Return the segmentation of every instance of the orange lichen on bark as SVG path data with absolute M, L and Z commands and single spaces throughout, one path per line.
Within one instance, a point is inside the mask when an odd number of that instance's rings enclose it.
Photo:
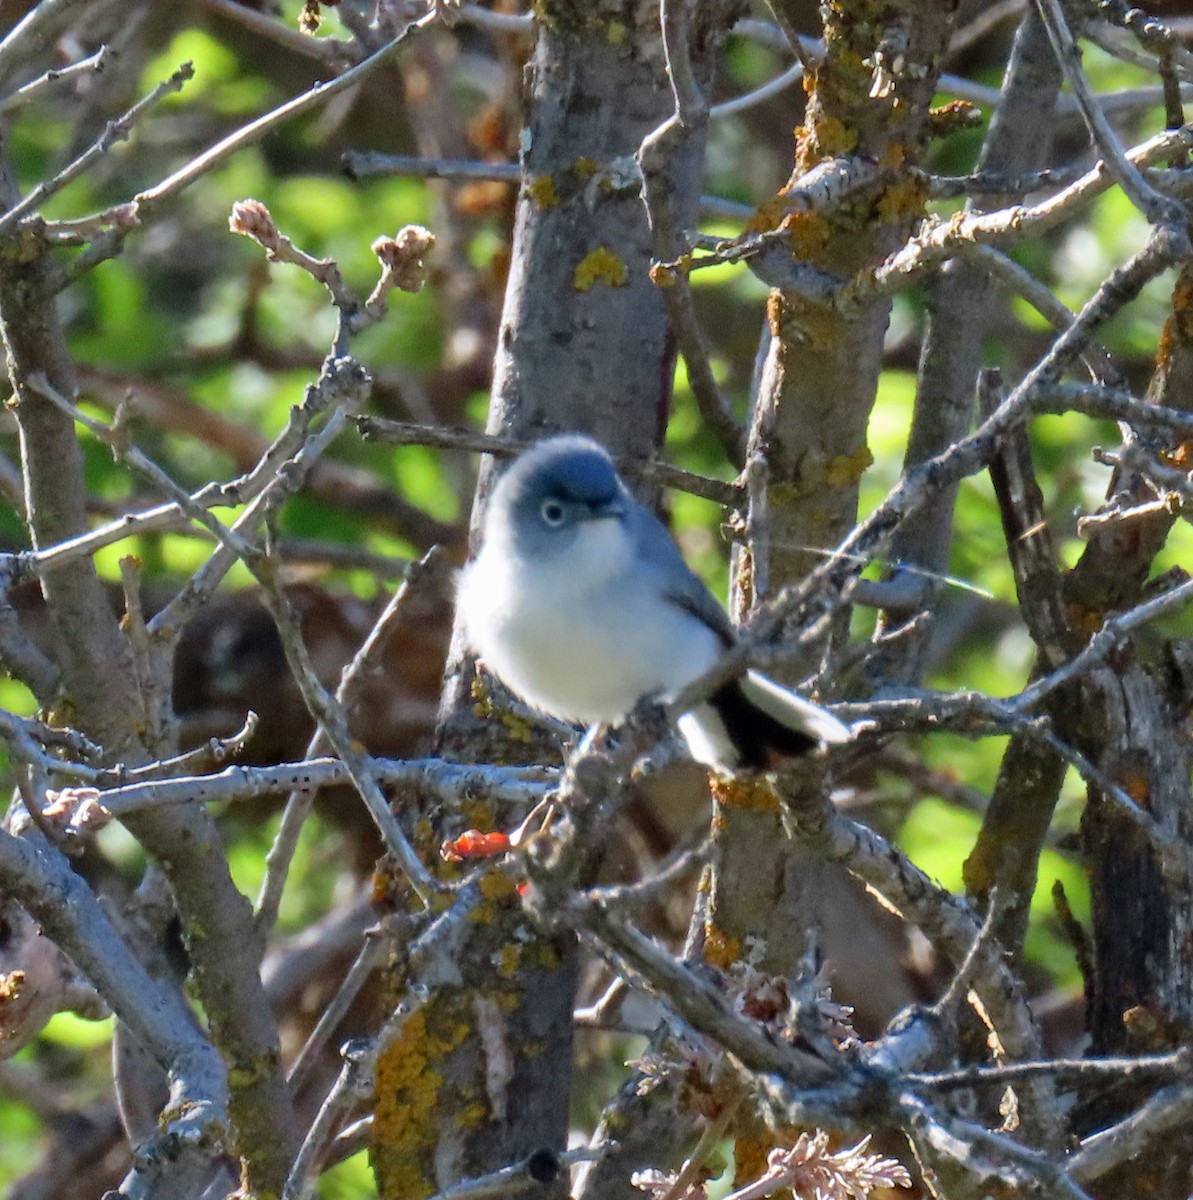
M 715 802 L 724 808 L 760 813 L 777 813 L 780 808 L 777 794 L 771 782 L 764 775 L 751 778 L 743 776 L 735 777 L 714 776 L 709 784 Z
M 1179 274 L 1172 294 L 1172 311 L 1165 323 L 1158 344 L 1156 358 L 1157 367 L 1163 367 L 1170 361 L 1177 347 L 1193 344 L 1193 273 L 1186 269 Z
M 782 191 L 760 202 L 755 211 L 746 221 L 742 231 L 746 234 L 767 232 L 777 227 L 787 214 L 786 204 Z
M 721 969 L 726 970 L 741 959 L 742 945 L 740 940 L 709 923 L 706 927 L 703 955 L 706 962 Z
M 742 1134 L 736 1138 L 734 1144 L 734 1188 L 740 1188 L 764 1175 L 767 1169 L 767 1156 L 774 1143 L 772 1139 Z
M 1150 782 L 1147 776 L 1138 770 L 1126 770 L 1117 773 L 1116 780 L 1130 798 L 1143 809 L 1150 810 L 1151 806 L 1151 795 Z
M 946 137 L 956 132 L 973 128 L 981 124 L 983 117 L 980 109 L 968 101 L 957 99 L 929 110 L 927 123 L 926 138 L 933 139 Z
M 1193 442 L 1185 441 L 1170 451 L 1161 452 L 1161 459 L 1171 465 L 1188 471 L 1193 462 Z
M 1077 634 L 1082 637 L 1087 638 L 1098 632 L 1103 626 L 1105 619 L 1105 614 L 1099 610 L 1075 603 L 1069 603 L 1066 607 L 1066 615 L 1069 626 Z
M 674 286 L 680 276 L 688 276 L 693 262 L 692 254 L 688 253 L 681 256 L 674 264 L 654 263 L 649 269 L 648 274 L 651 281 L 661 288 L 668 288 Z
M 777 289 L 771 291 L 768 295 L 766 305 L 766 319 L 769 332 L 773 338 L 778 339 L 782 337 L 783 328 L 784 308 L 781 294 Z

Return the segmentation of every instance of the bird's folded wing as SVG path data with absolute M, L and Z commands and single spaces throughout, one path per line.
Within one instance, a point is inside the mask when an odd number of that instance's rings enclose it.
M 681 580 L 681 586 L 668 586 L 664 592 L 664 600 L 699 620 L 718 636 L 727 650 L 735 641 L 734 629 L 726 613 L 705 586 L 696 576 L 692 575 L 690 581 Z

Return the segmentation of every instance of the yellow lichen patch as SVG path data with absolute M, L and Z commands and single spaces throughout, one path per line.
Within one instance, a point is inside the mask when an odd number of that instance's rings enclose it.
M 494 963 L 499 975 L 507 979 L 512 978 L 518 971 L 522 957 L 521 945 L 510 943 L 500 947 L 494 954 Z
M 959 131 L 973 128 L 981 124 L 983 120 L 981 110 L 968 101 L 958 99 L 941 106 L 933 108 L 929 111 L 926 134 L 928 138 L 942 138 Z
M 506 710 L 500 712 L 500 719 L 510 737 L 514 740 L 528 744 L 533 738 L 535 723 L 531 718 Z
M 560 198 L 554 182 L 549 174 L 542 174 L 534 178 L 527 186 L 527 193 L 532 201 L 539 210 L 546 210 L 558 204 Z
M 979 846 L 965 859 L 962 868 L 962 876 L 967 892 L 972 896 L 987 896 L 995 881 L 994 866 L 988 855 L 979 852 Z
M 476 906 L 469 914 L 468 919 L 475 925 L 488 924 L 498 919 L 499 910 L 509 907 L 509 901 L 516 896 L 517 885 L 511 877 L 499 870 L 494 870 L 480 877 L 477 884 L 484 902 Z
M 542 970 L 558 970 L 563 963 L 557 949 L 550 941 L 538 940 L 529 946 L 530 955 L 527 960 L 527 965 Z
M 741 960 L 742 945 L 740 940 L 724 932 L 710 922 L 706 927 L 703 954 L 705 961 L 712 965 L 724 970 Z
M 825 348 L 839 344 L 848 326 L 842 320 L 839 312 L 831 305 L 815 303 L 794 296 L 788 298 L 782 311 L 785 340 L 789 351 L 797 342 Z
M 502 710 L 493 705 L 491 698 L 479 677 L 475 677 L 470 686 L 470 695 L 473 701 L 473 714 L 480 719 L 497 719 L 504 725 L 510 737 L 519 742 L 528 742 L 532 740 L 534 728 L 533 720 L 507 710 Z
M 477 884 L 483 898 L 492 903 L 499 903 L 508 899 L 516 894 L 516 884 L 509 876 L 500 871 L 493 871 L 481 877 Z
M 829 237 L 829 228 L 827 222 L 817 214 L 809 212 L 791 213 L 784 220 L 781 226 L 788 236 L 792 251 L 798 258 L 811 259 L 826 245 Z
M 715 802 L 724 808 L 757 813 L 777 813 L 780 808 L 778 796 L 771 782 L 765 776 L 743 777 L 714 776 L 710 782 L 710 788 Z
M 473 701 L 473 713 L 482 719 L 491 716 L 494 710 L 488 692 L 479 676 L 475 676 L 471 682 L 470 687 L 470 696 Z
M 575 176 L 581 180 L 586 180 L 592 177 L 596 172 L 598 168 L 598 164 L 596 160 L 588 156 L 583 156 L 575 160 L 572 166 L 572 170 Z
M 888 186 L 881 194 L 876 205 L 876 214 L 881 223 L 902 225 L 913 221 L 922 214 L 927 193 L 925 179 L 921 177 L 905 176 Z
M 438 1137 L 433 1120 L 444 1079 L 439 1065 L 467 1037 L 469 1026 L 452 1015 L 458 1005 L 441 997 L 432 1021 L 424 1010 L 411 1015 L 396 1038 L 379 1056 L 375 1076 L 374 1142 L 371 1156 L 380 1196 L 405 1200 L 424 1200 L 436 1191 L 430 1165 Z
M 601 246 L 594 249 L 581 260 L 574 271 L 573 286 L 578 291 L 588 291 L 594 284 L 602 283 L 608 286 L 624 286 L 627 279 L 627 269 L 624 263 L 613 250 L 605 246 Z
M 825 481 L 830 488 L 855 484 L 874 461 L 873 455 L 868 446 L 863 444 L 854 454 L 836 456 L 825 467 Z
M 461 816 L 467 827 L 475 829 L 488 830 L 492 828 L 494 817 L 492 805 L 485 800 L 469 797 L 462 801 L 459 810 Z
M 488 1118 L 488 1111 L 484 1105 L 474 1103 L 466 1106 L 458 1112 L 455 1119 L 458 1125 L 463 1128 L 473 1128 L 482 1124 Z
M 20 229 L 14 234 L 4 239 L 0 246 L 0 259 L 11 264 L 23 265 L 37 261 L 45 252 L 46 248 L 42 237 L 31 229 Z
M 229 1088 L 234 1091 L 242 1090 L 251 1086 L 258 1081 L 258 1073 L 247 1067 L 240 1066 L 231 1068 L 228 1073 L 228 1080 Z
M 907 157 L 907 148 L 902 142 L 892 141 L 885 146 L 878 160 L 879 167 L 884 170 L 897 170 L 903 166 Z
M 614 45 L 621 45 L 625 43 L 629 33 L 629 30 L 626 25 L 618 21 L 610 21 L 606 28 L 606 35 L 609 42 Z
M 856 130 L 850 129 L 838 117 L 821 113 L 810 127 L 803 127 L 798 146 L 798 166 L 804 171 L 823 159 L 841 157 L 851 154 L 856 147 L 858 138 Z
M 787 214 L 786 203 L 781 192 L 761 202 L 745 224 L 743 232 L 747 234 L 766 232 L 776 228 Z

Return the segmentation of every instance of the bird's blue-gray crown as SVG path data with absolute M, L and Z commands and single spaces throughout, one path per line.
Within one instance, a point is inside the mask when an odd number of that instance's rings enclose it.
M 568 435 L 548 439 L 521 455 L 499 481 L 491 501 L 491 516 L 508 522 L 507 534 L 523 540 L 529 537 L 538 540 L 559 532 L 574 530 L 581 522 L 621 515 L 627 498 L 613 462 L 601 445 L 584 435 Z

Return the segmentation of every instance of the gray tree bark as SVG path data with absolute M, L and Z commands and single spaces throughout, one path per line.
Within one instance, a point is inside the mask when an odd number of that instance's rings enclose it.
M 658 289 L 649 276 L 653 243 L 633 159 L 644 137 L 671 115 L 674 100 L 665 74 L 657 7 L 555 0 L 541 7 L 538 40 L 529 72 L 529 121 L 523 137 L 523 175 L 495 365 L 488 431 L 528 440 L 569 429 L 589 432 L 616 453 L 648 458 L 660 445 L 670 406 L 675 349 Z M 495 897 L 462 966 L 463 984 L 438 996 L 425 1018 L 402 1036 L 379 1070 L 375 1169 L 383 1198 L 418 1196 L 546 1149 L 563 1150 L 567 1137 L 577 953 L 570 937 L 551 938 L 531 931 L 515 897 Z M 457 634 L 445 683 L 440 732 L 440 752 L 460 761 L 537 762 L 559 760 L 558 736 L 543 727 L 502 715 L 493 680 L 476 675 L 475 664 Z M 443 1083 L 416 1122 L 387 1127 L 382 1114 L 415 1098 L 398 1059 L 412 1053 L 442 1075 Z M 669 183 L 680 221 L 694 225 L 702 178 L 702 140 L 696 140 L 671 162 Z M 727 22 L 728 7 L 706 3 L 699 8 L 702 72 L 711 72 L 714 28 Z M 511 1073 L 499 1093 L 484 1086 L 495 1034 L 509 1051 Z M 476 532 L 499 466 L 483 462 L 472 512 Z M 448 829 L 476 824 L 477 813 L 443 817 Z M 518 823 L 513 813 L 483 813 L 496 829 Z M 618 1188 L 628 1187 L 628 1170 L 622 1169 Z M 495 960 L 510 966 L 494 973 Z

